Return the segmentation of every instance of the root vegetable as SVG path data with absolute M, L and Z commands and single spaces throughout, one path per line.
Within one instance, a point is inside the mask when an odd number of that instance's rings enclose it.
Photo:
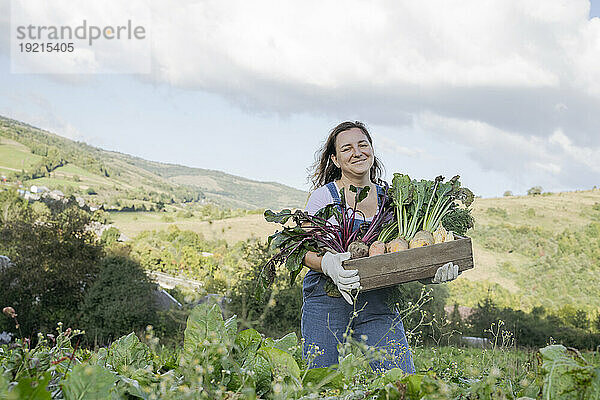
M 455 240 L 454 233 L 452 231 L 448 231 L 448 232 L 444 241 L 447 242 Z
M 422 230 L 422 231 L 417 232 L 413 238 L 409 243 L 409 249 L 420 247 L 424 247 L 425 246 L 434 244 L 434 238 L 432 234 L 430 232 Z
M 447 232 L 445 228 L 440 224 L 440 225 L 433 233 L 434 242 L 435 244 L 439 243 L 443 243 L 446 239 Z
M 396 252 L 406 250 L 410 247 L 409 246 L 408 242 L 404 239 L 402 238 L 398 238 L 393 240 L 386 244 L 386 249 L 388 253 Z
M 384 242 L 380 241 L 376 240 L 378 241 L 373 242 L 370 247 L 369 250 L 369 256 L 384 254 L 386 249 L 386 245 Z
M 354 241 L 348 246 L 348 250 L 351 254 L 351 259 L 366 257 L 369 255 L 369 248 L 364 242 L 360 241 Z

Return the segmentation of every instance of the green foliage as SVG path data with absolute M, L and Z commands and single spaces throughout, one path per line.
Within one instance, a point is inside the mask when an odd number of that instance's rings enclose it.
M 81 307 L 82 315 L 81 321 L 89 337 L 102 343 L 132 330 L 141 330 L 147 325 L 155 323 L 156 319 L 156 307 L 154 299 L 155 284 L 151 282 L 139 264 L 132 259 L 121 256 L 109 256 L 100 263 L 98 275 L 87 291 Z
M 563 306 L 557 311 L 555 315 L 564 323 L 569 326 L 580 329 L 584 330 L 588 330 L 590 327 L 590 321 L 588 315 L 585 310 L 579 309 L 570 304 Z
M 42 330 L 50 330 L 57 319 L 71 326 L 77 321 L 79 308 L 87 290 L 95 279 L 99 262 L 103 255 L 103 251 L 94 234 L 86 228 L 91 219 L 91 214 L 79 208 L 73 199 L 65 203 L 50 201 L 46 203 L 49 213 L 42 217 L 34 212 L 17 198 L 5 192 L 0 199 L 0 206 L 3 210 L 0 228 L 0 254 L 8 256 L 16 266 L 0 271 L 0 304 L 10 305 L 16 309 L 20 316 L 21 330 L 29 334 Z M 4 320 L 0 320 L 0 329 L 15 332 L 15 327 Z
M 446 216 L 458 207 L 456 201 L 461 202 L 467 209 L 474 200 L 473 192 L 466 188 L 462 188 L 457 175 L 447 182 L 443 182 L 444 178 L 439 175 L 434 181 L 422 180 L 411 180 L 408 175 L 395 173 L 392 184 L 391 193 L 396 210 L 396 220 L 398 228 L 398 236 L 410 241 L 417 231 L 421 229 L 434 232 Z M 472 225 L 472 219 L 468 210 L 453 214 L 449 219 L 454 221 L 454 225 Z M 389 239 L 385 233 L 379 239 Z M 461 220 L 466 216 L 467 220 Z
M 39 379 L 25 377 L 19 380 L 18 383 L 10 394 L 6 395 L 8 399 L 20 399 L 43 400 L 51 400 L 52 398 L 51 394 L 46 389 L 50 379 L 50 374 L 46 374 Z
M 541 194 L 543 189 L 542 188 L 541 186 L 534 186 L 527 190 L 527 195 L 533 195 L 531 196 L 539 195 Z
M 440 332 L 435 330 L 441 327 L 445 317 L 444 305 L 448 295 L 447 287 L 444 285 L 424 285 L 418 282 L 409 282 L 388 289 L 388 306 L 400 312 L 407 336 L 411 342 L 419 343 L 417 342 L 434 343 L 440 339 L 439 336 Z M 448 332 L 447 327 L 444 327 L 444 333 Z
M 490 216 L 494 216 L 498 217 L 502 219 L 506 219 L 508 218 L 508 214 L 506 210 L 502 208 L 496 207 L 491 207 L 486 210 L 486 214 Z
M 451 231 L 459 235 L 464 236 L 466 235 L 467 231 L 473 227 L 475 222 L 473 217 L 470 212 L 470 209 L 466 208 L 455 208 L 447 214 L 442 218 L 442 225 L 446 230 Z
M 568 322 L 568 318 L 582 318 L 579 309 L 572 312 L 563 311 L 562 315 L 547 314 L 540 307 L 529 313 L 508 308 L 500 308 L 488 297 L 478 305 L 468 319 L 469 327 L 465 329 L 465 333 L 469 333 L 475 336 L 484 336 L 492 340 L 503 339 L 508 340 L 508 337 L 520 346 L 538 347 L 547 344 L 551 338 L 556 343 L 561 343 L 565 345 L 582 349 L 595 349 L 600 342 L 600 334 L 592 333 L 589 330 L 574 326 Z M 496 326 L 495 330 L 490 330 L 490 326 Z
M 115 384 L 117 380 L 115 375 L 105 368 L 99 365 L 89 365 L 81 364 L 75 366 L 63 382 L 62 389 L 64 396 L 66 400 L 77 399 L 103 400 L 107 398 L 111 398 L 115 392 Z
M 229 314 L 237 314 L 240 326 L 244 328 L 253 328 L 276 335 L 283 335 L 291 329 L 298 331 L 300 326 L 302 299 L 302 291 L 301 282 L 296 281 L 290 287 L 286 274 L 277 274 L 274 284 L 265 290 L 262 297 L 256 295 L 259 283 L 258 279 L 263 265 L 270 257 L 269 246 L 265 243 L 259 241 L 246 243 L 243 248 L 243 261 L 250 267 L 239 272 L 239 279 L 236 285 L 232 286 L 228 294 L 227 310 Z
M 495 300 L 503 305 L 528 309 L 541 304 L 551 309 L 557 309 L 567 304 L 576 304 L 587 312 L 597 309 L 600 305 L 600 299 L 596 293 L 596 287 L 600 286 L 600 222 L 594 220 L 581 228 L 567 228 L 557 233 L 538 227 L 513 225 L 506 222 L 498 225 L 480 225 L 470 233 L 474 242 L 488 250 L 498 253 L 517 253 L 520 261 L 518 266 L 511 262 L 512 268 L 504 268 L 505 264 L 501 264 L 501 273 L 516 283 L 521 290 L 517 293 L 509 293 L 506 289 L 494 290 Z M 481 283 L 471 282 L 467 289 L 467 281 L 452 283 L 453 288 L 463 287 L 461 304 L 470 305 L 486 297 L 485 291 L 478 290 L 475 286 Z
M 298 359 L 300 344 L 293 333 L 276 340 L 264 336 L 252 329 L 237 331 L 235 319 L 224 320 L 216 304 L 205 303 L 194 308 L 188 320 L 183 347 L 174 352 L 160 348 L 149 330 L 148 346 L 132 334 L 122 337 L 106 348 L 91 352 L 84 350 L 72 351 L 70 333 L 60 332 L 54 344 L 44 339 L 33 349 L 24 341 L 17 341 L 17 346 L 0 346 L 0 397 L 10 399 L 24 398 L 41 399 L 57 398 L 74 399 L 254 399 L 258 398 L 279 399 L 512 399 L 520 398 L 596 399 L 600 392 L 600 369 L 577 352 L 558 345 L 545 346 L 538 353 L 517 351 L 503 346 L 486 350 L 440 347 L 413 349 L 418 373 L 409 376 L 397 368 L 376 374 L 366 367 L 369 351 L 343 353 L 338 367 L 307 369 L 304 361 Z M 75 354 L 73 360 L 60 354 Z M 179 362 L 173 361 L 179 353 Z
M 149 347 L 138 339 L 134 332 L 131 333 L 118 339 L 112 343 L 108 349 L 105 361 L 108 364 L 121 375 L 131 375 L 132 372 L 139 369 L 145 369 L 152 366 L 152 358 Z
M 146 231 L 141 233 L 129 242 L 132 248 L 131 254 L 146 270 L 159 271 L 174 275 L 182 275 L 198 280 L 205 281 L 207 286 L 227 288 L 230 281 L 237 278 L 234 271 L 222 267 L 222 265 L 229 265 L 233 268 L 237 266 L 241 257 L 242 242 L 235 246 L 228 246 L 225 241 L 206 241 L 201 234 L 191 231 L 181 230 L 175 226 L 170 226 L 167 231 Z M 203 252 L 211 253 L 213 256 L 203 256 Z
M 111 227 L 107 229 L 106 229 L 102 232 L 101 239 L 101 240 L 104 244 L 109 246 L 118 241 L 119 238 L 121 234 L 117 228 L 115 227 Z
M 544 382 L 542 394 L 543 398 L 562 400 L 573 399 L 596 399 L 600 398 L 600 369 L 590 364 L 575 350 L 567 350 L 564 346 L 558 345 L 551 345 L 540 350 L 541 360 L 541 374 Z

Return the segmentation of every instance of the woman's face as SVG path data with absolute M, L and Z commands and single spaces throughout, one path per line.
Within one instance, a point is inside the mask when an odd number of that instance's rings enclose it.
M 337 135 L 335 146 L 336 150 L 336 154 L 331 156 L 332 160 L 337 167 L 341 168 L 342 172 L 356 176 L 361 176 L 368 175 L 374 162 L 373 149 L 366 135 L 358 128 L 353 128 L 349 130 L 341 132 Z

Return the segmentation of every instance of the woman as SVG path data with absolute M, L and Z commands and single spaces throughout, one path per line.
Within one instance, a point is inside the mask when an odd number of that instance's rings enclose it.
M 399 313 L 386 305 L 390 289 L 373 290 L 353 296 L 352 291 L 361 287 L 357 270 L 343 270 L 341 262 L 351 257 L 349 253 L 335 254 L 328 252 L 321 256 L 314 252 L 307 252 L 303 263 L 310 268 L 303 281 L 303 302 L 301 328 L 304 340 L 303 355 L 311 360 L 310 368 L 324 367 L 339 363 L 337 345 L 345 341 L 344 334 L 349 326 L 352 337 L 384 352 L 386 356 L 370 364 L 375 369 L 387 369 L 398 367 L 409 373 L 416 372 Z M 313 214 L 328 204 L 339 203 L 339 192 L 343 187 L 345 193 L 349 193 L 350 184 L 356 187 L 370 187 L 368 196 L 356 206 L 365 215 L 365 221 L 357 220 L 353 229 L 358 229 L 361 223 L 371 220 L 376 213 L 382 192 L 381 181 L 382 166 L 374 154 L 371 135 L 361 122 L 343 122 L 333 129 L 319 153 L 312 176 L 314 190 L 310 195 L 306 208 L 307 213 Z M 449 263 L 438 269 L 434 283 L 440 283 L 456 278 L 458 267 Z M 324 289 L 329 276 L 343 297 L 331 297 Z M 349 207 L 354 207 L 354 196 L 345 196 Z

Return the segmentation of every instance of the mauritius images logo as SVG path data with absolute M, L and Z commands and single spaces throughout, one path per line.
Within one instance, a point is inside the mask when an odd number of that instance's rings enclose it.
M 16 39 L 22 41 L 63 41 L 84 40 L 90 47 L 95 41 L 102 40 L 146 40 L 146 27 L 134 24 L 131 19 L 121 25 L 106 25 L 102 26 L 91 24 L 84 18 L 82 22 L 79 26 L 61 25 L 62 26 L 51 25 L 20 25 L 16 27 Z

